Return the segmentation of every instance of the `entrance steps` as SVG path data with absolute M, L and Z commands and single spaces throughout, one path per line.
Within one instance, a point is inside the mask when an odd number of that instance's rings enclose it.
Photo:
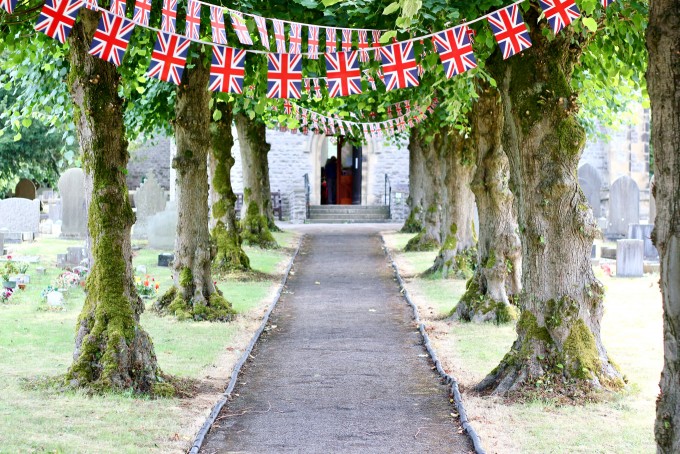
M 310 216 L 307 222 L 310 223 L 379 223 L 390 222 L 389 215 L 389 209 L 385 206 L 338 205 L 320 205 L 320 206 L 310 206 Z

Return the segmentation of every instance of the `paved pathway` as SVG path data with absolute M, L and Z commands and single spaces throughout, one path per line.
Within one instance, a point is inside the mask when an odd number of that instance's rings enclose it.
M 468 453 L 471 449 L 466 436 L 456 433 L 457 425 L 450 414 L 454 409 L 449 403 L 446 389 L 432 370 L 411 319 L 409 309 L 402 299 L 382 250 L 377 226 L 325 226 L 304 229 L 307 234 L 284 295 L 272 316 L 271 323 L 275 328 L 262 337 L 241 376 L 235 391 L 240 395 L 226 405 L 206 439 L 202 453 L 229 452 L 271 453 L 288 452 L 321 453 L 331 452 L 440 453 Z

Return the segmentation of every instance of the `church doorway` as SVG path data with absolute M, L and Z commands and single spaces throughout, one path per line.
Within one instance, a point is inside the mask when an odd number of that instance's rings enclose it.
M 361 205 L 362 199 L 362 186 L 363 158 L 362 147 L 346 143 L 343 136 L 338 138 L 327 138 L 327 146 L 322 154 L 321 165 L 319 172 L 320 178 L 318 186 L 320 190 L 320 201 L 322 205 Z

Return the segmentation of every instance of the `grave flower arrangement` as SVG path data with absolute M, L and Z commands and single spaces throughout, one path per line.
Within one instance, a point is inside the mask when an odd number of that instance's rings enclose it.
M 8 282 L 11 276 L 15 275 L 18 271 L 17 268 L 12 261 L 8 260 L 4 265 L 1 270 L 0 275 L 2 278 L 3 282 Z
M 9 288 L 2 288 L 0 291 L 0 303 L 7 303 L 9 299 L 12 295 L 13 294 L 13 290 Z
M 144 298 L 151 298 L 156 296 L 160 285 L 156 282 L 154 278 L 149 275 L 145 275 L 143 279 L 139 277 L 135 276 L 135 283 L 136 289 L 139 295 Z
M 58 276 L 56 280 L 56 287 L 59 289 L 68 289 L 79 284 L 80 280 L 79 274 L 69 271 L 65 271 Z

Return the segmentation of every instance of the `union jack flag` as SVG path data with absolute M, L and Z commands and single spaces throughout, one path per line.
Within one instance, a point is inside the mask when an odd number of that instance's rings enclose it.
M 98 5 L 97 0 L 84 0 L 84 4 L 85 8 L 89 9 L 93 11 L 97 11 L 98 9 Z
M 311 94 L 311 79 L 309 78 L 304 78 L 304 87 L 307 92 Z
M 304 108 L 301 109 L 302 120 L 301 122 L 302 126 L 306 126 L 308 123 L 308 110 Z
M 166 33 L 175 33 L 176 28 L 177 0 L 164 0 L 162 10 L 162 15 L 161 30 Z
M 310 25 L 308 28 L 308 45 L 307 49 L 308 53 L 308 59 L 318 59 L 319 43 L 319 27 Z
M 327 82 L 330 97 L 347 96 L 361 93 L 361 73 L 357 56 L 357 50 L 350 52 L 341 52 L 333 54 L 326 54 Z
M 345 135 L 345 131 L 344 122 L 341 120 L 338 121 L 338 126 L 340 130 L 340 134 L 344 136 Z
M 400 88 L 414 87 L 419 85 L 419 80 L 417 64 L 414 56 L 413 43 L 411 41 L 402 43 L 396 43 L 389 46 L 385 46 L 382 51 L 382 67 L 387 91 Z
M 151 7 L 151 0 L 135 0 L 135 7 L 134 12 L 133 21 L 144 26 L 148 26 L 149 22 Z
M 201 5 L 198 0 L 188 0 L 186 16 L 185 36 L 191 39 L 198 40 L 200 37 L 200 21 Z
M 272 53 L 267 54 L 268 60 L 268 87 L 267 98 L 293 98 L 298 99 L 301 97 L 302 67 L 302 58 L 301 54 Z
M 367 80 L 371 89 L 371 90 L 375 91 L 377 89 L 375 79 L 370 74 L 366 73 L 365 73 L 367 77 Z
M 313 83 L 315 95 L 316 98 L 320 98 L 322 97 L 321 92 L 321 88 L 320 83 L 318 78 L 313 78 Z
M 14 9 L 17 3 L 17 0 L 0 0 L 0 8 L 4 9 L 8 14 L 13 14 Z
M 392 118 L 393 115 L 392 110 L 392 106 L 390 105 L 391 106 L 387 106 L 387 114 L 388 118 Z
M 272 20 L 274 27 L 274 34 L 276 43 L 277 53 L 282 54 L 286 52 L 285 47 L 285 38 L 284 23 L 280 20 L 274 19 Z
M 347 52 L 351 51 L 352 47 L 352 29 L 342 29 L 342 50 L 343 52 Z
M 267 30 L 266 19 L 260 16 L 253 16 L 256 23 L 262 45 L 268 50 L 270 45 L 269 42 L 269 38 Z
M 528 48 L 532 45 L 527 28 L 519 11 L 519 7 L 515 4 L 490 14 L 487 18 L 495 37 L 501 48 L 503 54 L 503 58 L 506 59 Z
M 312 124 L 312 129 L 316 131 L 318 131 L 319 128 L 318 117 L 317 113 L 313 112 L 312 112 L 311 116 Z
M 370 60 L 369 55 L 367 50 L 369 46 L 367 38 L 367 30 L 358 30 L 358 44 L 360 55 L 360 62 L 366 62 Z
M 301 48 L 302 40 L 301 33 L 302 25 L 298 23 L 290 23 L 289 42 L 289 53 L 293 54 L 297 54 L 301 53 Z
M 42 9 L 37 23 L 35 29 L 42 32 L 51 37 L 58 40 L 63 44 L 66 40 L 75 22 L 78 11 L 83 5 L 80 0 L 47 0 Z
M 92 44 L 89 53 L 120 67 L 134 27 L 134 23 L 126 18 L 102 11 L 102 15 L 95 33 L 93 37 Z
M 210 74 L 209 89 L 215 91 L 242 94 L 243 90 L 243 84 L 245 73 L 245 64 L 246 50 L 242 49 L 236 49 L 224 46 L 213 46 L 213 56 Z
M 602 3 L 603 8 L 607 8 L 614 0 L 601 0 L 601 5 Z
M 539 0 L 540 5 L 543 10 L 548 21 L 555 35 L 559 33 L 561 29 L 571 24 L 573 20 L 580 17 L 580 10 L 579 9 L 573 0 Z
M 372 35 L 373 39 L 372 46 L 375 50 L 374 60 L 379 61 L 381 60 L 381 44 L 380 46 L 381 31 L 377 30 L 373 30 Z
M 396 103 L 395 106 L 396 110 L 396 114 L 398 117 L 402 115 L 402 112 L 401 103 Z
M 336 38 L 336 28 L 332 27 L 328 27 L 325 29 L 326 33 L 326 53 L 335 53 L 337 49 Z
M 253 43 L 251 38 L 245 21 L 241 12 L 235 11 L 230 11 L 230 15 L 233 27 L 241 44 L 252 45 Z
M 214 43 L 221 44 L 227 44 L 227 37 L 225 27 L 223 11 L 222 7 L 216 6 L 210 6 L 211 27 L 212 31 L 212 39 Z
M 284 102 L 284 114 L 287 115 L 291 115 L 292 113 L 292 104 L 286 99 Z
M 151 58 L 151 61 L 147 76 L 152 77 L 179 85 L 185 64 L 188 50 L 191 41 L 181 36 L 173 34 L 168 34 L 158 31 L 158 35 Z
M 126 1 L 124 0 L 112 0 L 111 2 L 110 9 L 111 13 L 112 13 L 119 16 L 125 16 L 126 6 Z
M 412 111 L 411 110 L 410 100 L 405 100 L 404 102 L 403 100 L 405 112 L 408 114 Z
M 444 68 L 446 77 L 449 78 L 462 73 L 477 66 L 476 59 L 473 52 L 466 25 L 463 25 L 435 34 L 432 39 Z

